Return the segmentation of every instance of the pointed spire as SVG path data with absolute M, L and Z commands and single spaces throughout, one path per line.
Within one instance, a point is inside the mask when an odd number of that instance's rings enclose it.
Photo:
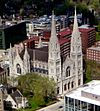
M 12 47 L 11 42 L 10 44 L 10 50 Z
M 56 39 L 57 38 L 56 33 L 56 29 L 54 17 L 54 11 L 52 11 L 52 22 L 51 26 L 52 24 L 51 29 L 51 38 L 55 38 Z
M 73 31 L 79 31 L 78 26 L 78 24 L 76 12 L 76 5 L 75 7 L 75 11 L 74 20 Z
M 27 48 L 27 43 L 23 44 L 25 45 L 25 54 L 27 54 L 28 53 Z
M 29 59 L 29 56 L 27 48 L 27 43 L 23 44 L 25 45 L 25 49 L 24 58 L 25 60 L 28 56 Z

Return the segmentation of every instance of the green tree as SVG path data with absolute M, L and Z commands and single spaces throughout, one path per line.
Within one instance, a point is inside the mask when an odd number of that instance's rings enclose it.
M 56 89 L 55 91 L 56 87 L 56 82 L 55 84 L 54 80 L 47 78 L 49 77 L 42 76 L 38 74 L 32 73 L 34 74 L 29 74 L 23 75 L 18 77 L 18 87 L 22 92 L 24 95 L 24 96 L 28 97 L 31 105 L 31 107 L 33 107 L 45 105 L 51 100 L 55 98 L 56 96 Z

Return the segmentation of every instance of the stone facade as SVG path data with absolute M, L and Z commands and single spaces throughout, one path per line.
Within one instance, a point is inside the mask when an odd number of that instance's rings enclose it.
M 21 52 L 19 54 L 17 50 L 16 52 L 15 57 L 12 51 L 12 48 L 10 48 L 10 69 L 10 75 L 15 77 L 20 75 L 32 72 L 36 72 L 44 74 L 48 76 L 50 77 L 48 78 L 53 78 L 57 84 L 57 91 L 58 95 L 62 95 L 74 89 L 83 84 L 83 66 L 82 51 L 82 47 L 80 33 L 78 27 L 76 12 L 76 10 L 75 9 L 74 25 L 71 40 L 71 46 L 70 57 L 62 58 L 61 55 L 60 45 L 56 34 L 55 22 L 54 18 L 54 14 L 52 14 L 52 22 L 51 33 L 51 37 L 49 42 L 49 46 L 42 47 L 41 48 L 39 44 L 39 48 L 33 49 L 27 49 L 27 46 L 25 46 L 25 49 Z

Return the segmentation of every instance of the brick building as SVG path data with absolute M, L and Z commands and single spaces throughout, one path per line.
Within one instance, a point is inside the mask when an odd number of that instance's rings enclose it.
M 86 51 L 87 48 L 92 46 L 93 45 L 94 45 L 96 39 L 96 35 L 95 28 L 85 27 L 87 26 L 81 26 L 79 29 L 80 33 L 81 31 L 82 45 L 83 52 L 85 55 Z M 63 56 L 67 57 L 65 56 L 69 55 L 70 51 L 70 40 L 72 32 L 69 28 L 66 28 L 57 33 L 57 38 L 58 36 L 61 50 L 62 57 Z M 44 46 L 47 46 L 49 41 L 51 31 L 50 33 L 50 30 L 46 30 L 44 31 L 42 36 L 32 36 L 31 35 L 30 39 L 24 41 L 25 44 L 25 42 L 27 43 L 29 48 L 37 47 L 38 46 L 39 38 L 41 37 L 41 39 L 43 43 Z
M 100 41 L 96 43 L 95 46 L 93 46 L 87 49 L 87 51 L 86 55 L 87 59 L 96 61 L 96 62 L 100 63 Z
M 91 28 L 81 27 L 79 29 L 81 33 L 82 43 L 83 53 L 86 53 L 86 50 L 87 48 L 92 46 L 92 44 L 93 46 L 96 40 L 96 33 L 95 28 Z

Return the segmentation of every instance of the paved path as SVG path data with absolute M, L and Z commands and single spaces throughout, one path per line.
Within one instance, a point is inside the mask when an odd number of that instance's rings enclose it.
M 63 107 L 64 109 L 64 102 L 63 104 L 64 100 L 60 100 L 60 101 L 56 103 L 46 107 L 36 111 L 64 111 Z

